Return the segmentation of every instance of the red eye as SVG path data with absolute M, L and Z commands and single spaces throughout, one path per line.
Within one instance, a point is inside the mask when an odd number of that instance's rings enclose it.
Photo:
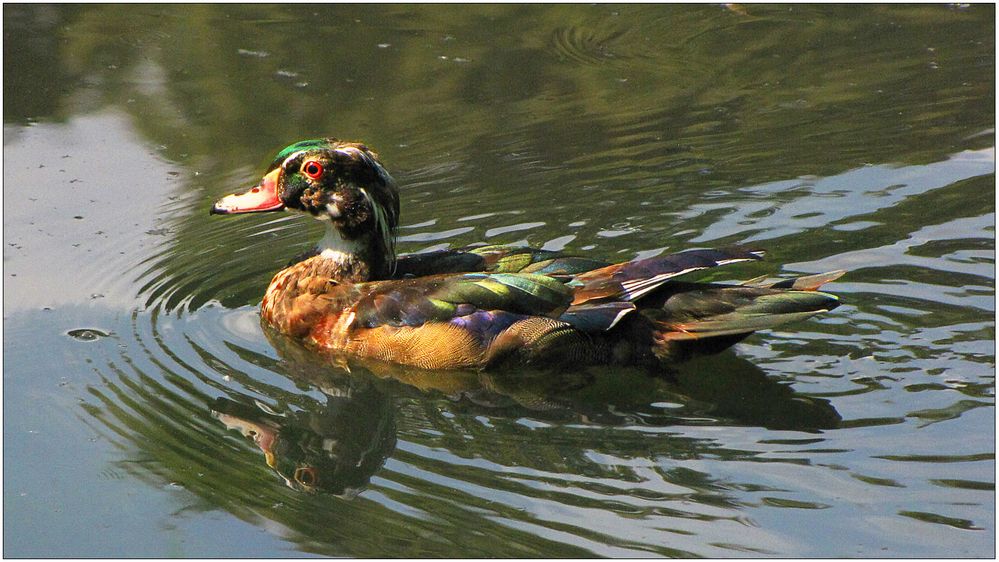
M 312 179 L 318 179 L 322 174 L 324 169 L 322 165 L 317 161 L 308 161 L 304 163 L 301 169 L 303 173 L 307 176 Z

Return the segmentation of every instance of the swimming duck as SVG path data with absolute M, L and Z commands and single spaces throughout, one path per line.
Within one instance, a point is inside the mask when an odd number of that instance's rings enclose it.
M 491 246 L 395 256 L 395 233 L 400 217 L 399 190 L 375 151 L 360 143 L 327 138 L 297 142 L 280 151 L 259 183 L 245 192 L 224 197 L 212 205 L 211 214 L 237 214 L 287 210 L 307 215 L 325 223 L 325 235 L 314 248 L 274 276 L 261 302 L 261 319 L 267 326 L 312 348 L 337 356 L 394 363 L 435 370 L 478 369 L 511 364 L 541 366 L 595 364 L 635 365 L 654 368 L 725 349 L 756 331 L 804 319 L 838 306 L 836 296 L 816 290 L 844 273 L 840 271 L 766 283 L 758 279 L 739 284 L 696 283 L 677 279 L 689 273 L 727 264 L 760 259 L 763 252 L 743 248 L 701 249 L 616 264 L 536 249 Z

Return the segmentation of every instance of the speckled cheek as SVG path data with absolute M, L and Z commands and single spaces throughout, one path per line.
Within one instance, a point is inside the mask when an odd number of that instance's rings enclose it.
M 326 203 L 326 198 L 322 190 L 314 187 L 310 187 L 304 191 L 300 199 L 304 207 L 312 212 L 316 212 L 323 209 Z

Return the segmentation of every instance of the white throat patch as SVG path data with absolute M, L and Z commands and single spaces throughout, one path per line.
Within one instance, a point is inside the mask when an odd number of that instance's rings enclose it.
M 363 245 L 355 241 L 348 241 L 343 239 L 337 229 L 330 221 L 326 221 L 326 231 L 324 236 L 318 243 L 317 248 L 321 257 L 342 263 L 346 263 L 356 256 L 364 250 Z

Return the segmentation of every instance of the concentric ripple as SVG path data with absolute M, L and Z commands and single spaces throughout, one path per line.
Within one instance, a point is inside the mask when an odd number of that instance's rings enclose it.
M 561 27 L 554 30 L 551 37 L 551 47 L 557 56 L 562 59 L 584 64 L 599 64 L 611 61 L 621 57 L 611 46 L 623 33 L 622 31 L 610 32 L 605 31 L 602 35 L 594 31 L 577 27 Z

